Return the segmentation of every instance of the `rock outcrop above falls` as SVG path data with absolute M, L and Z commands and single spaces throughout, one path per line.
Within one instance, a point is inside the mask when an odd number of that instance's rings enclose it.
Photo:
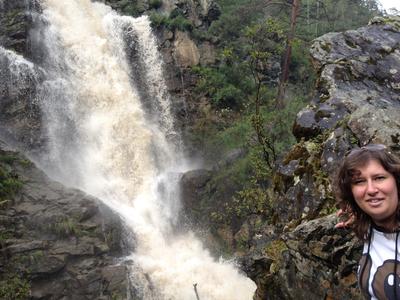
M 396 152 L 400 149 L 399 137 L 400 123 L 400 18 L 375 18 L 370 25 L 357 30 L 340 33 L 331 33 L 316 39 L 310 51 L 319 76 L 316 96 L 309 105 L 298 114 L 294 129 L 294 133 L 299 141 L 288 154 L 279 170 L 280 182 L 279 190 L 289 202 L 283 201 L 282 207 L 276 207 L 287 219 L 309 218 L 319 214 L 331 194 L 328 178 L 332 176 L 345 153 L 351 148 L 369 143 L 383 143 Z M 295 201 L 297 208 L 288 210 L 290 201 Z
M 336 127 L 339 120 L 343 120 L 348 116 L 345 123 L 360 143 L 381 142 L 393 148 L 399 148 L 399 131 L 400 123 L 398 119 L 400 103 L 400 83 L 399 18 L 389 19 L 377 18 L 372 21 L 370 26 L 342 33 L 330 33 L 316 40 L 311 49 L 315 67 L 320 75 L 318 83 L 318 96 L 309 107 L 300 112 L 294 128 L 294 132 L 298 138 L 310 139 L 325 130 L 330 130 Z
M 127 267 L 117 259 L 123 255 L 122 239 L 123 227 L 120 218 L 100 201 L 77 190 L 66 188 L 60 184 L 51 180 L 31 162 L 15 152 L 3 150 L 5 144 L 1 144 L 0 155 L 0 196 L 0 298 L 7 299 L 33 299 L 126 299 L 128 290 Z M 13 193 L 6 195 L 5 189 L 14 186 Z
M 357 291 L 356 268 L 361 249 L 358 242 L 351 232 L 332 228 L 337 220 L 333 214 L 317 219 L 335 210 L 334 202 L 330 182 L 340 161 L 349 149 L 369 143 L 384 143 L 393 151 L 399 153 L 400 111 L 400 17 L 373 19 L 368 26 L 342 33 L 330 33 L 316 39 L 311 49 L 314 65 L 319 75 L 316 96 L 308 107 L 304 109 L 298 114 L 294 129 L 298 142 L 287 155 L 275 179 L 275 189 L 279 195 L 274 208 L 275 212 L 279 217 L 279 223 L 285 224 L 284 233 L 280 236 L 284 244 L 279 255 L 273 261 L 281 264 L 282 268 L 278 270 L 269 269 L 254 280 L 259 280 L 258 300 L 266 296 L 270 299 L 280 299 L 278 294 L 283 293 L 287 299 L 297 299 L 306 297 L 310 299 L 356 299 L 361 297 Z

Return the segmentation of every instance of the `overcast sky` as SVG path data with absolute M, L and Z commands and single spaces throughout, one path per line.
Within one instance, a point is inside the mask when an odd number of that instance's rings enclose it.
M 388 9 L 394 7 L 398 10 L 400 11 L 400 0 L 380 0 L 378 1 L 382 4 L 383 8 L 387 10 Z

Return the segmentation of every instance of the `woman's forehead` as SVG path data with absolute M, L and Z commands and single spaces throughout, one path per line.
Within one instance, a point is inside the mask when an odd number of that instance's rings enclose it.
M 388 172 L 386 169 L 379 160 L 375 159 L 368 159 L 368 160 L 361 162 L 360 162 L 352 167 L 350 171 L 351 171 L 352 176 L 367 172 L 369 173 L 380 172 Z

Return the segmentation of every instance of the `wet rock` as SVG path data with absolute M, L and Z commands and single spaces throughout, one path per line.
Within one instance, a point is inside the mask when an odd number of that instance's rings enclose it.
M 27 49 L 27 42 L 29 26 L 28 9 L 27 1 L 21 0 L 16 0 L 14 1 L 6 1 L 1 3 L 0 10 L 0 45 L 6 48 L 12 49 L 18 53 L 25 54 Z
M 27 152 L 33 151 L 38 148 L 41 140 L 41 120 L 40 111 L 38 103 L 34 101 L 37 92 L 36 90 L 42 79 L 42 74 L 39 68 L 29 61 L 17 54 L 0 46 L 0 128 L 2 138 L 15 145 L 27 150 Z
M 181 198 L 183 202 L 184 211 L 188 212 L 198 209 L 201 199 L 201 194 L 203 196 L 206 185 L 211 179 L 212 172 L 208 170 L 204 169 L 200 169 L 198 170 L 194 170 L 187 172 L 182 176 L 181 181 Z
M 317 126 L 316 116 L 315 112 L 307 108 L 302 110 L 297 114 L 297 116 L 293 128 L 293 132 L 296 137 L 304 137 L 309 138 L 317 135 L 320 131 L 318 127 Z
M 30 271 L 30 277 L 35 280 L 41 277 L 46 277 L 51 276 L 60 271 L 66 266 L 65 256 L 46 256 L 42 253 L 35 253 L 31 255 L 33 256 L 32 261 L 27 267 Z
M 114 294 L 127 299 L 128 284 L 127 277 L 128 271 L 127 266 L 122 264 L 117 267 L 118 260 L 124 253 L 123 242 L 123 226 L 119 217 L 97 199 L 89 196 L 78 190 L 65 188 L 60 184 L 51 180 L 24 157 L 16 153 L 0 149 L 0 157 L 8 157 L 10 162 L 7 166 L 14 176 L 23 183 L 18 192 L 10 198 L 7 207 L 0 206 L 0 254 L 0 282 L 5 285 L 12 276 L 17 276 L 27 283 L 33 299 L 58 299 L 62 298 L 71 299 L 100 299 L 106 294 L 109 298 Z

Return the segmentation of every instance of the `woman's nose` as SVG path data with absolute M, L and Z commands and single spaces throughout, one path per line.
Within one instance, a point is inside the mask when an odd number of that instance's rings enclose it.
M 378 190 L 376 186 L 373 181 L 368 181 L 367 184 L 367 193 L 370 194 L 375 194 Z

